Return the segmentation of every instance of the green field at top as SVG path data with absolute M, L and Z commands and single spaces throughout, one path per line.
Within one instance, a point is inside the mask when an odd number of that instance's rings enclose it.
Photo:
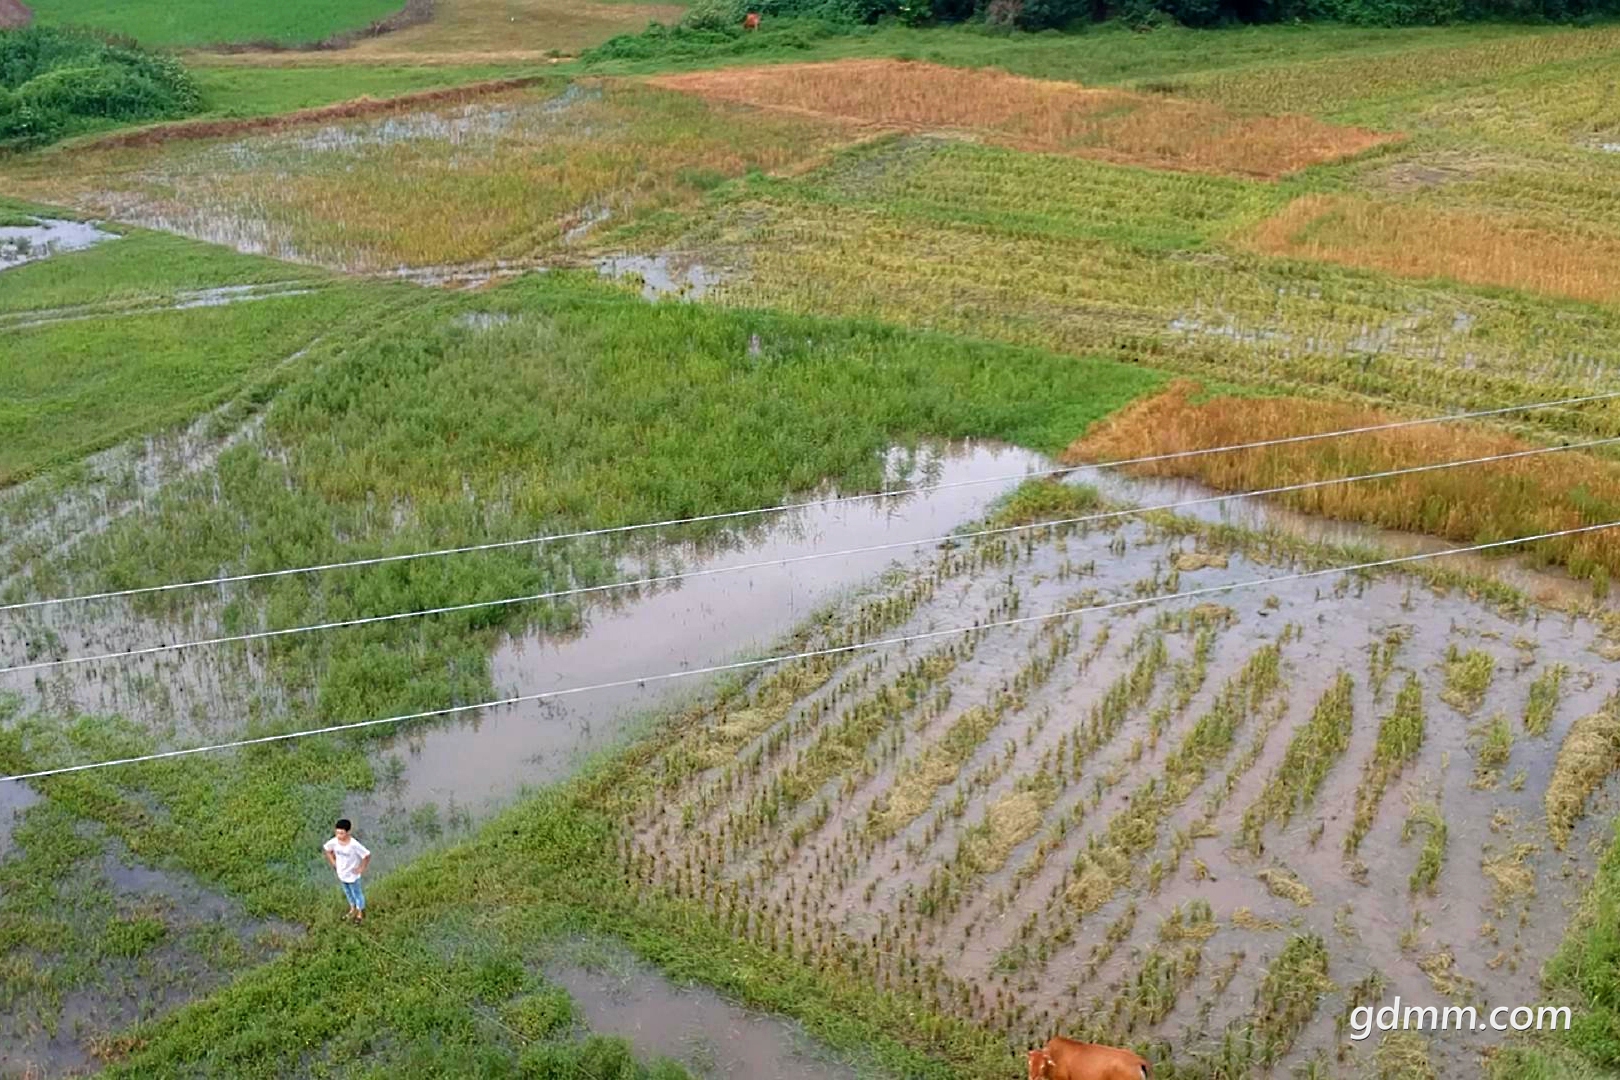
M 39 0 L 31 4 L 36 20 L 47 25 L 83 27 L 129 37 L 148 47 L 200 47 L 239 43 L 297 45 L 313 43 L 340 33 L 361 29 L 400 10 L 402 0 L 291 0 L 267 5 L 246 0 Z

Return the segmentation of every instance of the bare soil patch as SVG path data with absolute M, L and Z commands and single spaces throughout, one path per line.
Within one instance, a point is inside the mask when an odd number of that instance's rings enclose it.
M 0 0 L 0 28 L 15 28 L 28 25 L 32 20 L 32 10 L 20 0 Z
M 1273 179 L 1313 164 L 1341 159 L 1399 137 L 1366 129 L 1333 125 L 1303 115 L 1245 116 L 1203 102 L 1015 76 L 992 70 L 973 70 L 881 59 L 740 68 L 666 76 L 651 80 L 657 85 L 714 99 L 778 110 L 844 118 L 892 129 L 965 131 L 1019 149 L 1059 153 L 1172 170 L 1248 176 Z

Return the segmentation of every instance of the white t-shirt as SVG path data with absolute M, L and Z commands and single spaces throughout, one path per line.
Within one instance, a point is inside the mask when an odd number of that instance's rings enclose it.
M 341 882 L 352 883 L 360 879 L 360 863 L 371 854 L 352 834 L 347 844 L 340 843 L 336 837 L 329 838 L 322 848 L 333 853 L 336 863 L 336 873 Z

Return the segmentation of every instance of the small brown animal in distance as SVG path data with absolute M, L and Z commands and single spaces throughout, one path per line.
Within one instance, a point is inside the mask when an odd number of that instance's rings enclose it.
M 756 13 L 750 12 L 745 17 L 743 24 L 743 29 L 751 31 L 757 29 L 760 21 L 760 16 Z
M 1082 1043 L 1056 1035 L 1042 1049 L 1030 1050 L 1028 1056 L 1029 1080 L 1146 1080 L 1150 1075 L 1150 1064 L 1132 1051 L 1096 1044 Z

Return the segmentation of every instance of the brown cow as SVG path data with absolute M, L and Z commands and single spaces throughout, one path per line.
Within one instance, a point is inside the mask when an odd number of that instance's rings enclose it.
M 1146 1060 L 1131 1051 L 1102 1045 L 1079 1042 L 1056 1035 L 1043 1048 L 1029 1051 L 1028 1058 L 1029 1080 L 1148 1080 L 1150 1067 Z
M 751 12 L 746 15 L 743 24 L 743 29 L 750 31 L 755 30 L 759 26 L 760 20 L 759 14 Z

